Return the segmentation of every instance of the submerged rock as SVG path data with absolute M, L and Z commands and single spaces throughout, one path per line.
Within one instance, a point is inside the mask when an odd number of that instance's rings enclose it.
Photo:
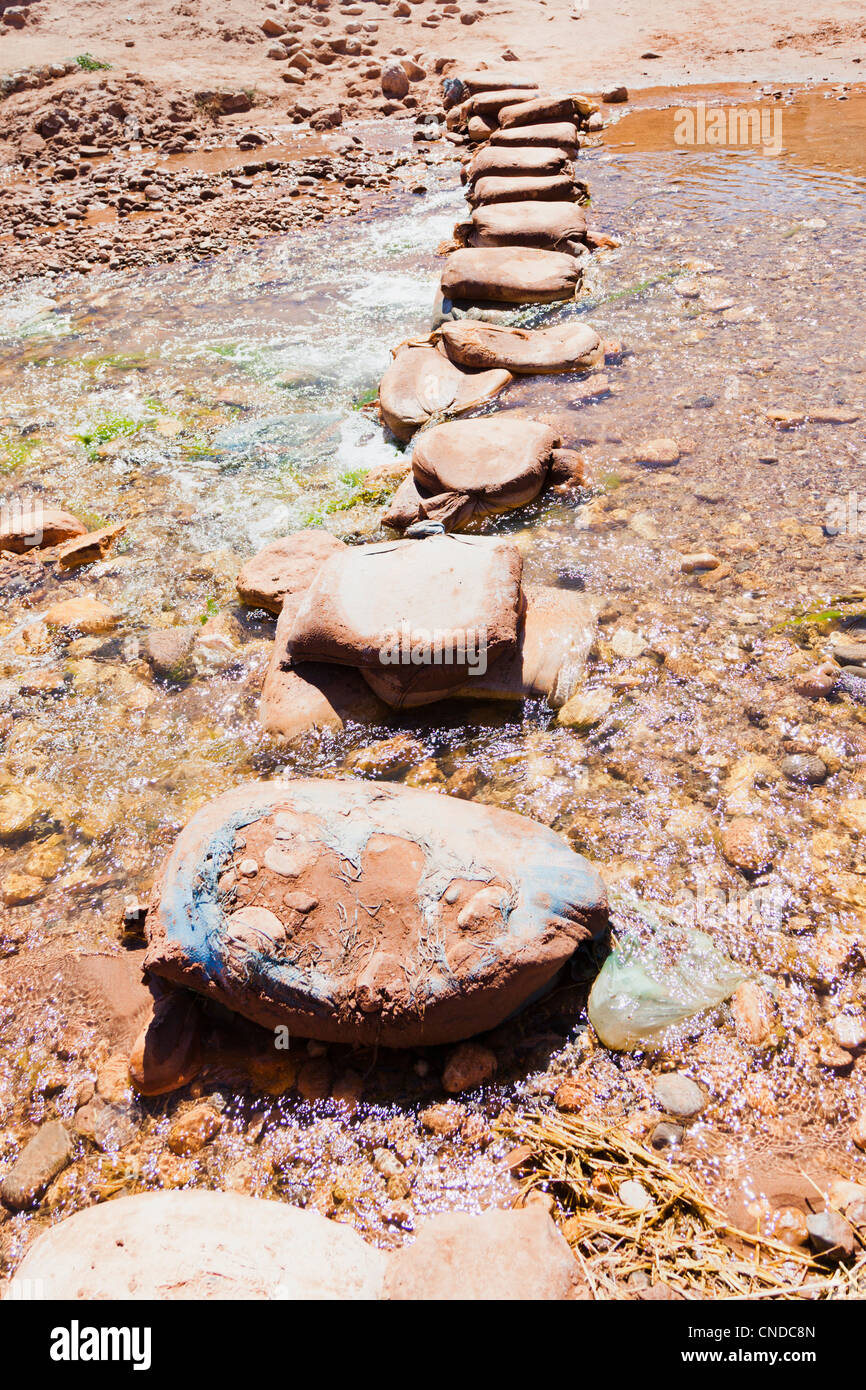
M 149 946 L 144 965 L 153 974 L 206 995 L 264 1026 L 287 1026 L 292 1034 L 334 1041 L 410 1046 L 457 1041 L 495 1026 L 551 980 L 579 943 L 604 928 L 606 896 L 599 876 L 555 834 L 524 817 L 429 792 L 377 783 L 303 779 L 241 786 L 205 807 L 187 825 L 166 862 L 148 918 Z M 258 865 L 254 880 L 243 878 L 239 856 Z M 316 904 L 305 913 L 292 905 L 300 892 Z
M 155 630 L 147 634 L 143 642 L 143 654 L 156 675 L 163 678 L 178 681 L 186 679 L 194 674 L 195 666 L 193 655 L 197 633 L 192 627 L 182 626 Z
M 465 1090 L 473 1089 L 491 1080 L 497 1069 L 497 1059 L 495 1053 L 488 1048 L 475 1043 L 461 1043 L 448 1058 L 443 1075 L 443 1085 L 445 1090 L 451 1093 L 458 1093 Z
M 678 1071 L 660 1075 L 656 1080 L 653 1087 L 655 1098 L 667 1113 L 678 1118 L 693 1118 L 706 1107 L 707 1098 L 701 1087 L 695 1082 Z
M 60 1121 L 50 1121 L 42 1126 L 27 1144 L 11 1168 L 0 1181 L 0 1198 L 7 1205 L 17 1210 L 33 1205 L 50 1182 L 65 1168 L 72 1158 L 72 1142 L 68 1131 Z
M 101 635 L 111 631 L 117 626 L 117 617 L 110 607 L 96 599 L 85 597 L 61 600 L 51 606 L 45 614 L 45 621 L 48 626 L 81 632 L 87 635 Z
M 767 869 L 773 860 L 773 847 L 770 835 L 767 829 L 761 822 L 748 817 L 735 817 L 724 830 L 722 836 L 722 851 L 725 858 L 731 866 L 739 869 L 748 876 L 755 876 Z
M 812 1248 L 816 1255 L 825 1260 L 835 1263 L 851 1258 L 859 1247 L 855 1231 L 849 1222 L 837 1212 L 828 1209 L 823 1212 L 810 1214 L 806 1218 L 806 1224 Z

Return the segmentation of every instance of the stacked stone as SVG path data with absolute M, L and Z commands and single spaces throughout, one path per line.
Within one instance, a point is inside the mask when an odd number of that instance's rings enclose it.
M 469 146 L 462 173 L 470 215 L 455 226 L 454 243 L 443 270 L 434 313 L 435 329 L 428 339 L 400 344 L 380 384 L 379 407 L 383 423 L 403 442 L 418 436 L 412 455 L 412 469 L 384 521 L 402 533 L 433 524 L 449 531 L 529 502 L 548 485 L 575 489 L 582 480 L 581 460 L 550 437 L 543 466 L 533 465 L 531 483 L 521 463 L 532 449 L 534 421 L 509 423 L 496 440 L 491 419 L 466 421 L 445 427 L 437 422 L 445 416 L 459 416 L 498 397 L 516 376 L 585 370 L 603 363 L 608 349 L 588 322 L 572 317 L 544 328 L 513 327 L 502 321 L 520 307 L 572 302 L 581 288 L 583 263 L 597 239 L 589 232 L 583 207 L 589 191 L 573 170 L 583 127 L 597 115 L 597 105 L 581 95 L 541 95 L 533 82 L 516 83 L 486 72 L 445 81 L 446 122 L 452 131 L 464 133 Z

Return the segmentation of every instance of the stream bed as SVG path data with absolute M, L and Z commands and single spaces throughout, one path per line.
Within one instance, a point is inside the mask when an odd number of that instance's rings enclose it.
M 813 701 L 795 691 L 795 678 L 827 657 L 833 630 L 866 624 L 866 316 L 865 299 L 866 93 L 815 89 L 761 101 L 781 124 L 780 147 L 678 145 L 675 107 L 756 105 L 750 92 L 682 92 L 629 109 L 580 160 L 598 228 L 621 244 L 592 257 L 583 298 L 546 318 L 578 313 L 623 347 L 622 360 L 594 373 L 517 381 L 494 404 L 548 420 L 586 459 L 588 486 L 579 502 L 549 497 L 484 527 L 518 540 L 528 580 L 578 589 L 604 601 L 586 684 L 611 692 L 610 710 L 589 732 L 561 727 L 543 704 L 451 703 L 282 748 L 262 735 L 255 711 L 275 622 L 239 606 L 233 583 L 241 563 L 271 538 L 321 524 L 350 541 L 381 539 L 382 502 L 362 482 L 371 469 L 400 461 L 368 405 L 394 346 L 428 330 L 442 244 L 464 210 L 455 160 L 429 167 L 427 196 L 396 196 L 376 210 L 195 264 L 24 283 L 0 301 L 0 500 L 34 498 L 71 510 L 90 526 L 127 523 L 111 557 L 60 581 L 49 570 L 6 590 L 0 622 L 0 824 L 9 889 L 0 919 L 0 1165 L 44 1119 L 109 1108 L 35 1212 L 0 1219 L 0 1274 L 11 1272 L 39 1225 L 113 1193 L 192 1184 L 230 1187 L 315 1206 L 386 1245 L 404 1240 L 422 1213 L 513 1202 L 515 1190 L 494 1121 L 507 1106 L 532 1106 L 577 1075 L 590 1110 L 641 1135 L 660 1117 L 651 1086 L 660 1069 L 679 1063 L 711 1096 L 678 1155 L 733 1212 L 803 1196 L 803 1176 L 857 1176 L 850 1126 L 866 1102 L 864 1059 L 833 1048 L 833 1019 L 863 1014 L 866 949 L 866 706 L 853 695 Z M 134 979 L 142 943 L 122 928 L 128 899 L 144 900 L 179 827 L 212 796 L 251 776 L 344 774 L 353 770 L 456 793 L 471 773 L 471 795 L 547 823 L 601 869 L 616 903 L 695 901 L 695 920 L 776 998 L 779 1037 L 770 1049 L 742 1045 L 725 1010 L 659 1054 L 607 1052 L 586 1028 L 586 992 L 602 958 L 581 958 L 555 991 L 483 1040 L 497 1055 L 496 1081 L 442 1114 L 444 1048 L 390 1054 L 298 1042 L 281 1074 L 268 1071 L 269 1036 L 213 1012 L 214 1066 L 200 1084 L 160 1101 L 135 1101 L 114 1064 L 137 1030 Z M 181 684 L 155 679 L 140 652 L 147 632 L 181 623 L 202 626 L 197 673 Z M 769 869 L 748 879 L 722 853 L 721 824 L 740 813 L 760 820 L 774 847 Z M 41 620 L 52 602 L 79 594 L 101 599 L 116 616 L 109 632 L 63 640 Z M 172 1121 L 204 1096 L 219 1115 L 218 1133 L 198 1152 L 179 1156 L 166 1143 Z M 673 467 L 643 467 L 641 445 L 672 438 L 681 456 Z M 798 755 L 821 760 L 825 774 L 806 784 L 783 770 Z M 714 571 L 684 573 L 682 556 L 707 550 L 720 561 Z M 377 757 L 378 742 L 403 737 L 404 757 Z

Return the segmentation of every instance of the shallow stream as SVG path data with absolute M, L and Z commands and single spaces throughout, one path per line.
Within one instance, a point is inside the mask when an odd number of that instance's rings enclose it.
M 255 709 L 274 622 L 239 607 L 233 585 L 239 564 L 272 537 L 319 523 L 354 541 L 380 537 L 381 505 L 363 492 L 364 474 L 399 455 L 366 408 L 395 344 L 428 329 L 441 245 L 464 210 L 455 162 L 430 168 L 428 194 L 193 265 L 30 282 L 0 300 L 0 468 L 5 499 L 39 495 L 94 525 L 128 522 L 114 556 L 62 582 L 47 572 L 7 596 L 0 622 L 0 790 L 22 791 L 36 807 L 27 833 L 9 836 L 5 870 L 43 879 L 35 901 L 2 910 L 0 1159 L 15 1152 L 34 1120 L 73 1113 L 97 1059 L 120 1045 L 122 1026 L 102 1027 L 98 1000 L 111 998 L 110 971 L 74 1006 L 67 989 L 80 957 L 133 959 L 120 937 L 124 900 L 145 895 L 180 825 L 207 799 L 248 776 L 345 771 L 347 755 L 403 728 L 423 745 L 410 780 L 443 787 L 459 767 L 478 767 L 477 799 L 536 816 L 599 864 L 611 884 L 668 904 L 680 889 L 722 895 L 726 907 L 714 930 L 736 960 L 773 984 L 785 1030 L 778 1050 L 760 1056 L 735 1044 L 724 1016 L 664 1060 L 682 1060 L 713 1096 L 684 1153 L 722 1198 L 740 1204 L 800 1165 L 852 1172 L 847 1124 L 866 1099 L 866 1070 L 821 1063 L 825 1022 L 844 1009 L 861 1012 L 866 883 L 861 834 L 838 818 L 839 801 L 866 797 L 866 716 L 855 700 L 810 702 L 792 693 L 791 678 L 826 652 L 834 607 L 856 621 L 863 576 L 866 524 L 824 529 L 833 505 L 866 488 L 865 94 L 816 90 L 762 103 L 780 127 L 781 149 L 677 145 L 675 108 L 648 97 L 580 155 L 597 227 L 622 244 L 594 255 L 578 312 L 625 352 L 602 372 L 516 383 L 494 405 L 547 417 L 586 458 L 590 485 L 580 505 L 549 499 L 488 527 L 518 537 L 528 578 L 598 594 L 605 604 L 587 682 L 613 691 L 611 711 L 589 734 L 559 727 L 546 707 L 458 704 L 283 751 L 260 734 Z M 219 1095 L 224 1131 L 196 1160 L 176 1160 L 163 1145 L 177 1101 L 124 1104 L 125 1140 L 81 1156 L 46 1207 L 51 1213 L 143 1185 L 228 1182 L 321 1206 L 384 1240 L 400 1239 L 418 1212 L 512 1200 L 511 1183 L 486 1126 L 506 1102 L 548 1092 L 578 1065 L 600 1112 L 621 1123 L 644 1109 L 659 1059 L 594 1052 L 582 1030 L 587 983 L 598 963 L 585 960 L 560 990 L 490 1040 L 499 1058 L 498 1084 L 468 1101 L 483 1139 L 441 1138 L 417 1124 L 417 1109 L 441 1098 L 442 1051 L 387 1057 L 330 1049 L 330 1070 L 363 1075 L 366 1099 L 351 1118 L 331 1101 L 261 1100 L 226 1067 Z M 779 849 L 760 886 L 774 889 L 781 910 L 767 923 L 747 909 L 751 886 L 720 855 L 719 822 L 737 808 L 761 815 Z M 137 642 L 151 628 L 200 622 L 207 639 L 199 675 L 181 687 L 152 681 Z M 103 599 L 119 617 L 112 633 L 60 642 L 39 619 L 51 602 L 79 593 Z M 794 752 L 820 753 L 829 775 L 820 785 L 793 784 L 772 769 Z M 677 440 L 682 458 L 673 468 L 642 468 L 639 444 L 662 436 Z M 683 108 L 754 106 L 751 92 L 677 94 Z M 7 1267 L 16 1261 L 32 1219 L 10 1218 L 0 1232 Z M 722 561 L 717 577 L 682 573 L 681 556 L 708 548 Z M 411 1179 L 403 1196 L 373 1156 L 395 1150 Z M 644 639 L 638 656 L 617 655 L 618 628 Z

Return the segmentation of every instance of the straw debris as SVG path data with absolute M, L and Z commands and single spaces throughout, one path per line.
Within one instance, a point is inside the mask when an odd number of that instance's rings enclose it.
M 648 1285 L 665 1285 L 673 1294 L 689 1299 L 862 1297 L 866 1286 L 866 1254 L 849 1267 L 830 1270 L 803 1251 L 735 1227 L 693 1179 L 623 1130 L 580 1116 L 542 1110 L 522 1115 L 505 1114 L 496 1128 L 519 1148 L 512 1165 L 522 1180 L 522 1201 L 534 1190 L 548 1193 L 555 1199 L 554 1217 L 581 1266 L 594 1299 L 621 1299 Z M 628 1204 L 636 1188 L 623 1189 L 623 1183 L 639 1184 L 649 1199 L 644 1206 Z

